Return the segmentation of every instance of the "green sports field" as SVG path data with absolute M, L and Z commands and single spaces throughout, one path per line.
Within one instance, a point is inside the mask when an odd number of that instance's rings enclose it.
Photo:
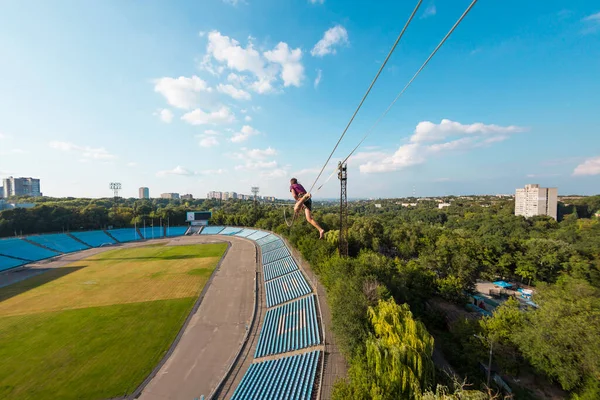
M 182 246 L 152 246 L 112 250 L 0 289 L 0 399 L 108 399 L 131 393 L 143 380 L 160 360 L 176 336 L 201 291 L 226 249 L 226 243 Z

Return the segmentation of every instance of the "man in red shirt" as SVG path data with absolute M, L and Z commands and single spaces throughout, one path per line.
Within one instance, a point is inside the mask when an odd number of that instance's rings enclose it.
M 312 201 L 309 196 L 302 204 L 300 207 L 304 209 L 305 213 L 306 220 L 317 229 L 318 229 L 320 237 L 318 238 L 322 239 L 325 231 L 319 225 L 312 217 L 311 211 L 312 209 Z M 307 193 L 303 186 L 299 184 L 296 178 L 292 178 L 290 181 L 290 191 L 295 200 L 298 201 L 302 199 Z M 298 209 L 295 207 L 295 211 Z

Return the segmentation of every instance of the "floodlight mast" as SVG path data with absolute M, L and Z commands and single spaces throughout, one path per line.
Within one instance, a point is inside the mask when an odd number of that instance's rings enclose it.
M 114 205 L 116 211 L 119 196 L 119 192 L 122 188 L 122 187 L 121 183 L 117 182 L 111 182 L 109 186 L 112 191 L 113 191 L 114 199 Z
M 252 187 L 251 190 L 254 196 L 254 205 L 256 208 L 257 204 L 257 196 L 259 192 L 259 187 Z

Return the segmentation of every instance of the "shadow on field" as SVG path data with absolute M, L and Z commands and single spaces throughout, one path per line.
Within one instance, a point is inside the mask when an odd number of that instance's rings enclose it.
M 13 297 L 60 278 L 86 267 L 80 266 L 75 266 L 73 267 L 64 267 L 48 269 L 43 273 L 32 276 L 28 278 L 16 277 L 15 283 L 0 288 L 0 302 L 7 300 Z M 23 270 L 21 271 L 14 271 L 15 274 L 28 271 L 29 270 Z M 11 276 L 7 274 L 5 278 L 10 280 Z
M 92 261 L 105 261 L 109 260 L 114 261 L 121 261 L 144 260 L 151 260 L 155 261 L 170 260 L 177 260 L 198 258 L 212 257 L 210 256 L 205 256 L 197 254 L 195 255 L 190 254 L 186 255 L 182 255 L 160 256 L 136 257 L 103 257 L 102 259 L 98 259 L 86 260 L 87 262 Z

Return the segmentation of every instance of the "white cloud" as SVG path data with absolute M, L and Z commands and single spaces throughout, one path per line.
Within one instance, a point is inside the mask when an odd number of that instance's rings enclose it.
M 252 121 L 252 117 L 248 115 L 247 114 L 244 118 L 245 121 L 248 122 Z
M 280 168 L 274 168 L 274 169 L 267 171 L 262 171 L 260 174 L 261 177 L 265 179 L 275 179 L 282 178 L 288 175 L 288 171 L 284 169 Z
M 174 116 L 172 112 L 168 109 L 161 109 L 154 113 L 154 115 L 159 116 L 159 117 L 163 122 L 167 123 L 171 123 L 173 119 Z
M 381 161 L 370 161 L 365 164 L 359 166 L 360 173 L 386 172 L 393 171 L 424 163 L 425 159 L 421 151 L 421 145 L 412 143 L 400 146 L 398 150 L 392 155 L 382 159 Z
M 437 10 L 435 5 L 431 5 L 427 7 L 420 18 L 423 19 L 432 16 L 436 15 Z
M 439 125 L 429 121 L 423 121 L 418 124 L 411 138 L 411 142 L 429 142 L 441 140 L 449 136 L 458 136 L 467 134 L 472 135 L 484 134 L 485 135 L 493 135 L 500 134 L 504 135 L 513 133 L 524 132 L 527 128 L 512 125 L 504 127 L 492 124 L 488 125 L 481 123 L 475 123 L 466 125 L 443 118 Z
M 307 0 L 312 4 L 324 4 L 325 0 Z
M 0 139 L 7 139 L 8 137 L 8 135 L 4 134 L 1 132 L 0 133 Z
M 600 23 L 600 12 L 597 12 L 597 13 L 587 16 L 582 20 L 587 21 L 596 22 Z
M 199 144 L 201 147 L 205 147 L 207 148 L 219 145 L 219 141 L 215 138 L 211 136 L 207 137 L 206 137 L 201 140 L 200 140 Z
M 586 175 L 600 175 L 600 156 L 592 158 L 586 160 L 582 163 L 577 166 L 573 172 L 573 175 L 579 176 Z
M 246 141 L 250 136 L 258 135 L 260 132 L 257 130 L 248 125 L 244 125 L 240 131 L 235 133 L 233 137 L 230 140 L 235 143 Z
M 243 87 L 262 94 L 276 91 L 277 75 L 281 78 L 284 87 L 291 86 L 300 86 L 304 75 L 304 68 L 301 62 L 302 52 L 300 48 L 290 49 L 287 43 L 279 42 L 275 48 L 269 51 L 261 52 L 254 47 L 251 36 L 248 40 L 248 44 L 244 47 L 236 40 L 224 35 L 217 31 L 211 31 L 208 35 L 207 53 L 201 64 L 203 68 L 216 75 L 220 75 L 226 68 L 232 71 L 227 75 L 227 80 L 238 88 Z M 213 59 L 220 64 L 221 69 L 212 64 Z
M 199 108 L 185 114 L 180 118 L 192 125 L 214 124 L 213 125 L 230 123 L 234 121 L 235 119 L 233 114 L 229 108 L 225 106 L 221 106 L 217 111 L 209 112 L 205 112 L 200 109 Z
M 465 151 L 489 146 L 508 139 L 510 134 L 527 131 L 526 128 L 511 125 L 506 127 L 495 125 L 486 125 L 482 123 L 463 124 L 449 120 L 443 119 L 439 125 L 425 120 L 419 123 L 410 139 L 410 143 L 400 146 L 394 154 L 390 155 L 384 152 L 378 151 L 355 154 L 352 159 L 368 161 L 360 166 L 360 172 L 365 173 L 370 173 L 394 171 L 424 163 L 430 157 L 453 151 Z M 444 141 L 448 136 L 460 137 L 449 141 Z
M 206 175 L 220 175 L 227 172 L 227 170 L 223 169 L 219 169 L 213 170 L 215 169 L 211 169 L 207 170 L 204 170 L 199 172 L 199 174 Z
M 205 130 L 204 133 L 205 135 L 216 136 L 220 135 L 221 133 L 217 131 L 209 129 L 210 130 Z
M 263 159 L 277 154 L 276 150 L 270 147 L 267 148 L 263 150 L 259 149 L 255 149 L 247 150 L 246 155 L 248 157 L 252 159 Z
M 219 84 L 216 89 L 220 92 L 228 95 L 235 99 L 240 100 L 250 100 L 251 98 L 251 94 L 241 89 L 236 89 L 233 85 L 227 84 L 228 85 Z
M 181 166 L 178 166 L 171 170 L 158 171 L 156 175 L 160 177 L 165 176 L 171 175 L 190 176 L 194 175 L 194 172 L 187 169 Z
M 199 91 L 200 92 L 210 92 L 212 89 L 208 87 L 207 83 L 195 75 L 190 78 L 184 77 L 182 76 L 178 78 L 165 77 L 154 80 L 155 85 L 154 90 L 164 96 L 169 104 L 177 108 L 186 109 L 190 109 L 197 105 Z
M 68 142 L 57 141 L 53 141 L 49 143 L 50 147 L 57 150 L 76 153 L 81 157 L 80 161 L 99 160 L 110 160 L 116 158 L 116 156 L 109 153 L 106 149 L 102 147 L 96 148 L 88 146 L 81 146 Z
M 299 47 L 290 51 L 288 44 L 284 42 L 280 42 L 273 50 L 265 52 L 264 55 L 266 59 L 281 66 L 281 78 L 284 83 L 284 88 L 291 85 L 299 87 L 304 77 L 304 68 L 301 63 L 302 51 Z
M 335 54 L 336 52 L 334 46 L 348 43 L 348 34 L 345 28 L 340 25 L 336 25 L 335 27 L 331 28 L 325 32 L 323 37 L 314 47 L 311 51 L 311 55 L 316 56 L 322 57 L 328 54 Z
M 314 81 L 314 86 L 316 89 L 319 85 L 322 77 L 322 71 L 321 69 L 317 69 L 317 75 Z
M 135 167 L 139 164 L 136 162 L 128 162 L 126 165 L 129 167 Z
M 275 168 L 279 165 L 278 164 L 275 160 L 269 161 L 262 161 L 258 160 L 260 161 L 247 161 L 245 165 L 239 165 L 234 168 L 237 170 L 246 170 L 267 169 Z
M 315 175 L 315 176 L 320 172 L 320 168 L 307 168 L 295 172 L 291 175 L 298 176 L 311 175 Z
M 218 61 L 226 64 L 228 68 L 241 72 L 249 71 L 260 77 L 265 75 L 265 63 L 258 51 L 254 49 L 251 42 L 245 48 L 240 46 L 239 42 L 224 35 L 217 31 L 211 31 L 208 35 L 207 53 Z
M 241 3 L 246 3 L 242 0 L 222 0 L 223 3 L 228 4 L 234 6 L 236 6 Z

